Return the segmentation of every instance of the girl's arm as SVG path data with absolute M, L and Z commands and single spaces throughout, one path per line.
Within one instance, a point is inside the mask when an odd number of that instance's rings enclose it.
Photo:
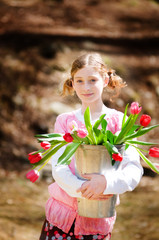
M 81 199 L 81 192 L 77 193 L 76 190 L 81 187 L 81 186 L 85 181 L 79 179 L 74 175 L 73 174 L 68 166 L 69 165 L 60 165 L 56 166 L 58 158 L 60 157 L 63 152 L 65 148 L 65 146 L 59 150 L 56 154 L 52 156 L 51 160 L 52 164 L 52 174 L 54 179 L 57 183 L 65 192 L 72 197 L 80 197 Z
M 85 198 L 80 191 L 78 191 L 76 190 L 82 187 L 84 183 L 89 182 L 87 181 L 81 180 L 79 179 L 74 175 L 72 173 L 68 166 L 69 165 L 62 165 L 56 166 L 57 161 L 59 157 L 63 152 L 65 148 L 65 146 L 62 148 L 51 158 L 52 162 L 52 173 L 53 177 L 57 183 L 66 193 L 72 197 Z M 96 178 L 95 181 L 93 184 L 98 190 L 98 194 L 95 194 L 97 195 L 93 197 L 93 199 L 98 200 L 105 200 L 113 196 L 105 194 L 107 195 L 100 194 L 100 188 Z M 105 184 L 104 187 L 105 189 Z
M 80 191 L 78 194 L 76 191 L 85 181 L 78 179 L 71 171 L 68 165 L 60 165 L 56 166 L 58 159 L 61 156 L 65 149 L 65 146 L 64 146 L 55 154 L 53 155 L 51 159 L 52 165 L 52 174 L 54 179 L 57 183 L 65 192 L 72 197 L 82 197 Z M 62 114 L 57 117 L 54 128 L 54 132 L 57 133 L 65 134 L 68 131 L 67 126 L 67 122 L 68 114 Z

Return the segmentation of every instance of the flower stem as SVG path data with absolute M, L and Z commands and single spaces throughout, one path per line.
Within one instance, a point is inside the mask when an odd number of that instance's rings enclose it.
M 39 173 L 40 171 L 50 160 L 50 158 L 48 158 L 45 162 L 38 170 Z
M 138 131 L 142 130 L 143 126 L 139 126 L 141 127 L 136 131 L 140 132 Z
M 52 147 L 49 148 L 49 149 L 42 153 L 42 155 L 48 154 L 47 153 L 51 150 L 52 150 L 54 146 Z

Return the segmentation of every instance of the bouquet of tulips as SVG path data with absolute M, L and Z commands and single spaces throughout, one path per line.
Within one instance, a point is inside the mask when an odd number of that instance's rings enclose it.
M 152 170 L 159 174 L 159 164 L 153 164 L 142 152 L 147 152 L 152 157 L 159 157 L 159 148 L 155 147 L 151 147 L 148 151 L 142 149 L 137 145 L 148 145 L 150 146 L 159 144 L 149 142 L 145 142 L 137 140 L 137 138 L 145 134 L 155 128 L 159 126 L 159 124 L 152 126 L 147 127 L 151 121 L 151 116 L 144 114 L 140 117 L 140 125 L 136 124 L 136 122 L 142 109 L 136 101 L 131 104 L 130 111 L 131 113 L 129 117 L 127 117 L 127 111 L 129 103 L 127 105 L 123 117 L 121 131 L 117 132 L 114 135 L 111 131 L 107 130 L 107 122 L 105 118 L 105 114 L 101 115 L 92 127 L 91 120 L 90 111 L 89 106 L 86 110 L 84 114 L 84 118 L 86 130 L 84 129 L 79 129 L 77 123 L 73 120 L 70 126 L 71 133 L 60 134 L 58 133 L 43 134 L 35 136 L 41 144 L 41 149 L 37 151 L 27 154 L 29 155 L 28 159 L 33 166 L 33 169 L 27 173 L 27 177 L 30 181 L 35 182 L 39 177 L 39 172 L 49 161 L 52 156 L 63 146 L 67 145 L 63 153 L 59 158 L 57 164 L 70 164 L 71 159 L 73 155 L 77 149 L 81 144 L 104 145 L 108 151 L 110 155 L 112 160 L 112 165 L 116 161 L 122 161 L 123 158 L 116 147 L 118 145 L 125 144 L 125 150 L 130 146 L 134 147 L 137 151 L 141 157 Z M 37 171 L 36 168 L 40 165 L 42 165 Z

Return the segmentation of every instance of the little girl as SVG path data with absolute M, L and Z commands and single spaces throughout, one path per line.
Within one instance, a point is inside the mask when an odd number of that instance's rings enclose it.
M 94 174 L 84 174 L 83 177 L 89 180 L 84 181 L 75 176 L 74 156 L 69 166 L 65 165 L 55 166 L 59 157 L 63 152 L 66 147 L 62 147 L 52 158 L 52 171 L 55 182 L 49 186 L 49 191 L 50 197 L 46 204 L 46 219 L 43 226 L 40 238 L 40 240 L 52 240 L 56 239 L 61 240 L 69 240 L 82 239 L 86 240 L 97 239 L 103 239 L 108 240 L 111 238 L 111 234 L 116 217 L 104 218 L 90 218 L 79 216 L 77 210 L 77 198 L 97 199 L 100 200 L 110 198 L 114 194 L 121 194 L 127 191 L 131 191 L 136 187 L 140 180 L 143 173 L 143 170 L 140 164 L 138 153 L 130 147 L 125 151 L 120 169 L 108 175 Z M 64 84 L 63 91 L 64 95 L 68 94 L 76 93 L 81 102 L 81 108 L 72 112 L 60 114 L 56 119 L 54 132 L 61 133 L 71 132 L 71 125 L 74 120 L 80 129 L 81 128 L 85 129 L 84 120 L 84 113 L 88 105 L 91 111 L 92 125 L 103 113 L 107 114 L 105 118 L 108 122 L 107 129 L 114 133 L 120 130 L 121 128 L 123 113 L 107 107 L 103 104 L 102 97 L 102 92 L 105 87 L 116 89 L 120 89 L 126 85 L 119 76 L 117 76 L 113 70 L 107 69 L 99 54 L 94 53 L 92 54 L 86 54 L 79 57 L 73 62 L 71 72 L 71 78 L 66 80 Z

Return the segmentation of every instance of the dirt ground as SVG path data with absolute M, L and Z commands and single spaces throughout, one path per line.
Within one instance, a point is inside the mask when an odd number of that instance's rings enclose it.
M 114 102 L 110 102 L 111 92 L 104 92 L 103 96 L 104 102 L 107 106 L 123 111 L 125 106 L 128 102 L 137 101 L 143 106 L 143 112 L 152 116 L 152 124 L 159 123 L 159 110 L 158 106 L 159 98 L 159 49 L 158 45 L 159 35 L 159 8 L 158 1 L 144 0 L 140 1 L 136 0 L 114 0 L 110 1 L 98 0 L 85 0 L 78 1 L 56 0 L 0 0 L 0 7 L 0 129 L 0 240 L 13 240 L 38 239 L 44 216 L 44 205 L 48 197 L 47 186 L 53 179 L 42 179 L 37 183 L 33 184 L 25 179 L 25 174 L 30 168 L 27 158 L 28 153 L 39 148 L 34 138 L 34 134 L 51 132 L 57 115 L 62 112 L 71 110 L 80 107 L 76 96 L 65 98 L 60 97 L 61 82 L 69 76 L 70 64 L 77 56 L 85 52 L 94 51 L 100 52 L 106 64 L 114 69 L 126 81 L 128 85 Z M 159 177 L 154 175 L 145 169 L 145 173 L 151 176 L 144 176 L 138 188 L 131 193 L 126 193 L 121 196 L 121 204 L 117 208 L 118 218 L 113 233 L 112 240 L 129 240 L 133 239 L 152 240 L 159 240 L 159 224 L 158 183 Z M 159 129 L 153 131 L 142 139 L 158 143 Z
M 45 217 L 44 210 L 45 203 L 48 198 L 48 194 L 47 187 L 50 183 L 50 179 L 47 181 L 40 181 L 34 184 L 26 180 L 23 173 L 17 176 L 14 172 L 7 174 L 1 171 L 0 180 L 1 195 L 0 202 L 0 240 L 29 240 L 27 239 L 37 240 L 39 237 L 42 225 Z M 117 220 L 115 224 L 112 236 L 112 240 L 136 240 L 140 239 L 145 240 L 159 240 L 159 210 L 158 197 L 159 189 L 158 185 L 159 177 L 146 177 L 145 175 L 137 188 L 132 192 L 126 193 L 120 196 L 121 204 L 116 208 L 117 212 Z

